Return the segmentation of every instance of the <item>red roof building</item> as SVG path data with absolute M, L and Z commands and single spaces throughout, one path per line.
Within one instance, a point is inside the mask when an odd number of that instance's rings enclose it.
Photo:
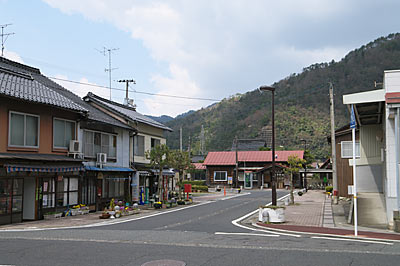
M 238 169 L 238 177 L 236 177 L 236 151 L 223 151 L 221 152 L 209 152 L 203 164 L 206 168 L 207 179 L 207 184 L 211 186 L 226 185 L 251 187 L 270 186 L 271 178 L 270 170 L 272 163 L 272 151 L 237 151 Z M 296 156 L 303 159 L 304 151 L 300 150 L 296 151 L 275 151 L 276 172 L 282 179 L 282 188 L 284 184 L 283 176 L 284 177 L 283 169 L 287 164 L 289 156 Z M 251 181 L 248 181 L 249 175 L 251 175 Z
M 221 152 L 209 152 L 203 164 L 207 166 L 208 165 L 236 165 L 236 151 L 223 151 Z M 267 163 L 272 162 L 272 151 L 238 151 L 238 162 L 260 162 Z M 287 162 L 289 156 L 296 156 L 302 159 L 304 155 L 304 151 L 301 150 L 297 151 L 275 151 L 275 162 Z

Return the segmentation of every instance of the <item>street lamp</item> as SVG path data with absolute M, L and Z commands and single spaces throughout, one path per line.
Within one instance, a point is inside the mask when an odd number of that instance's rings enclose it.
M 307 162 L 305 162 L 304 167 L 304 175 L 303 184 L 303 188 L 305 188 L 307 192 Z M 305 156 L 307 146 L 305 145 L 307 145 L 307 141 L 305 139 L 301 139 L 302 142 L 304 142 L 304 154 Z M 304 156 L 303 157 L 304 159 Z
M 275 89 L 274 87 L 266 86 L 262 86 L 258 89 L 261 91 L 271 91 L 272 95 L 272 171 L 271 175 L 272 189 L 272 204 L 273 206 L 277 206 L 277 199 L 276 186 L 275 167 L 275 135 L 274 116 L 274 95 Z

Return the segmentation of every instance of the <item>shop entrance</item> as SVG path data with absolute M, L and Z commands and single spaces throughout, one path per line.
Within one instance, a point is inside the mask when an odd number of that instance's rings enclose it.
M 0 224 L 4 224 L 17 223 L 22 222 L 23 207 L 23 187 L 24 183 L 22 178 L 8 178 L 4 179 L 0 179 Z

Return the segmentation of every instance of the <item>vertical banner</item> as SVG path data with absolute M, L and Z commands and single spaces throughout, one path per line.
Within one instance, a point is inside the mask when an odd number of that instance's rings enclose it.
M 136 172 L 132 175 L 131 183 L 132 193 L 131 192 L 132 197 L 132 201 L 134 202 L 138 202 L 139 200 L 139 174 L 140 173 Z

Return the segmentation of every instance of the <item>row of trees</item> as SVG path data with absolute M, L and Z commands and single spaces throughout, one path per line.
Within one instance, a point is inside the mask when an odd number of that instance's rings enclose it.
M 150 166 L 155 168 L 159 170 L 158 181 L 158 187 L 157 194 L 160 200 L 162 199 L 163 187 L 163 178 L 162 174 L 163 170 L 167 166 L 174 169 L 178 171 L 179 175 L 179 183 L 182 183 L 184 171 L 191 172 L 194 168 L 191 162 L 190 158 L 189 153 L 185 151 L 175 150 L 170 150 L 167 145 L 163 144 L 162 145 L 158 145 L 152 149 L 146 152 L 146 157 L 150 162 Z M 182 199 L 182 190 L 180 187 L 179 192 L 179 198 Z

